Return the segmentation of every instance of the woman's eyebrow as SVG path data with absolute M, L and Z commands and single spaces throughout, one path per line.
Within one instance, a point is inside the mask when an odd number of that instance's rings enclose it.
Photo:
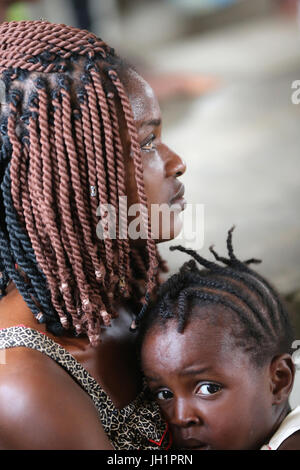
M 141 127 L 155 127 L 155 126 L 159 127 L 161 124 L 161 120 L 160 118 L 158 119 L 153 119 L 148 121 L 144 121 L 141 125 Z

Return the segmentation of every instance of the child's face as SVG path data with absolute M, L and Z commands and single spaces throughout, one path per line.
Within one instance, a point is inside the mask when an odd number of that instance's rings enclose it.
M 177 332 L 177 322 L 171 319 L 165 326 L 155 326 L 150 329 L 145 338 L 142 348 L 142 365 L 149 387 L 171 427 L 175 444 L 178 448 L 228 450 L 259 449 L 267 437 L 273 424 L 272 405 L 272 396 L 268 365 L 258 368 L 252 364 L 248 355 L 234 345 L 228 327 L 219 323 L 213 325 L 207 321 L 194 316 L 192 321 L 188 323 L 183 334 Z

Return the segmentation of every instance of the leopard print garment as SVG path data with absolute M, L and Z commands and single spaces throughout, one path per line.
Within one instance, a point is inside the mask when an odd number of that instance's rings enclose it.
M 98 412 L 103 427 L 113 446 L 117 450 L 154 450 L 167 448 L 170 438 L 166 423 L 162 419 L 157 404 L 147 399 L 143 390 L 134 401 L 120 410 L 115 407 L 110 399 L 98 383 L 88 372 L 68 351 L 44 334 L 33 329 L 20 325 L 0 330 L 0 349 L 22 346 L 40 351 L 56 361 L 88 394 L 92 400 Z

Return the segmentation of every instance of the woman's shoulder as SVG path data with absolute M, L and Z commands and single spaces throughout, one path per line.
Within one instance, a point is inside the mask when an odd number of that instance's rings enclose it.
M 26 347 L 18 346 L 18 347 L 3 349 L 0 368 L 0 412 L 12 412 L 30 407 L 29 401 L 38 403 L 40 398 L 50 398 L 53 387 L 58 386 L 67 387 L 68 377 L 59 366 L 52 361 L 46 356 L 38 351 Z
M 34 350 L 23 348 L 7 349 L 5 360 L 0 367 L 0 448 L 5 449 L 106 449 L 112 448 L 100 424 L 98 415 L 92 402 L 83 390 L 54 361 Z

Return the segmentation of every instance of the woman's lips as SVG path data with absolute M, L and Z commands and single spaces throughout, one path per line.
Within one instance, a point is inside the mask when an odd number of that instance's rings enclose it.
M 178 189 L 171 199 L 170 200 L 170 204 L 171 204 L 175 201 L 182 198 L 184 194 L 185 190 L 185 188 L 183 184 L 180 184 L 179 188 Z
M 172 206 L 179 205 L 182 210 L 184 209 L 186 205 L 186 201 L 183 196 L 184 196 L 185 188 L 183 184 L 181 184 L 179 188 L 173 197 L 171 198 L 169 203 L 171 207 Z

